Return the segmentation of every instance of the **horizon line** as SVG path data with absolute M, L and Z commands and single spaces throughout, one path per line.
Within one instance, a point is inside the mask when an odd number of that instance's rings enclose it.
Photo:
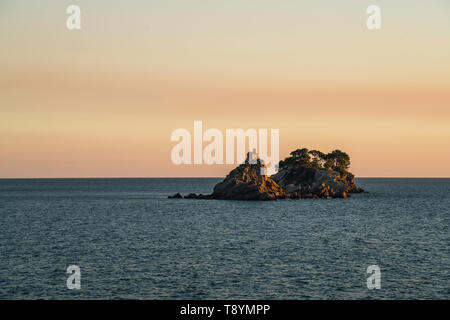
M 156 176 L 147 177 L 141 176 L 132 176 L 102 177 L 89 176 L 87 177 L 0 177 L 0 180 L 36 180 L 43 179 L 41 180 L 58 179 L 204 179 L 217 179 L 224 178 L 227 176 L 184 176 L 178 177 Z M 421 177 L 407 176 L 355 176 L 355 178 L 372 179 L 450 179 L 450 177 L 441 177 L 425 176 Z

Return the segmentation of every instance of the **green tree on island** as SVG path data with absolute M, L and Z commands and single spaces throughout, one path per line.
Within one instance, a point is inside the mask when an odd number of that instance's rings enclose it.
M 318 150 L 312 150 L 310 151 L 306 148 L 301 148 L 294 151 L 290 153 L 290 157 L 285 158 L 284 160 L 280 161 L 279 166 L 281 168 L 286 166 L 293 165 L 299 167 L 303 167 L 317 169 L 323 169 L 332 170 L 336 171 L 340 173 L 346 173 L 350 165 L 350 158 L 348 154 L 339 150 L 334 150 L 330 153 L 326 154 Z
M 312 168 L 317 169 L 323 169 L 327 159 L 327 155 L 320 151 L 316 150 L 313 150 L 309 151 L 309 153 L 313 158 L 311 164 Z
M 339 150 L 335 150 L 328 154 L 327 155 L 327 159 L 326 166 L 327 164 L 327 169 L 330 168 L 341 173 L 346 173 L 350 165 L 350 158 L 348 154 Z
M 290 153 L 290 154 L 294 159 L 295 163 L 299 165 L 300 166 L 310 166 L 311 161 L 311 157 L 308 152 L 308 149 L 304 148 L 300 149 L 298 149 Z

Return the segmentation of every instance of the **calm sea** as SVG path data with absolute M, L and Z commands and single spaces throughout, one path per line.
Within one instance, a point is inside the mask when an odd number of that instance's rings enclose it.
M 284 200 L 269 202 L 167 199 L 168 195 L 178 192 L 185 194 L 191 192 L 209 193 L 220 179 L 40 179 L 18 180 L 0 180 L 0 299 L 261 299 L 450 299 L 450 236 L 449 231 L 450 209 L 450 179 L 357 179 L 358 184 L 372 193 L 355 195 L 348 199 L 310 200 Z M 68 265 L 79 265 L 81 272 L 81 290 L 69 290 L 66 285 Z M 379 265 L 381 272 L 381 289 L 369 290 L 366 286 L 368 265 Z

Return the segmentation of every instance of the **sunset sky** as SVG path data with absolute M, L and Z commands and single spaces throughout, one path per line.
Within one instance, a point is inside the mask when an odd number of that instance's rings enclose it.
M 177 0 L 127 1 L 97 0 L 49 1 L 1 0 L 0 5 L 0 178 L 53 177 L 223 177 L 234 165 L 173 165 L 169 154 L 176 143 L 169 140 L 172 131 L 183 127 L 193 132 L 193 120 L 202 120 L 204 128 L 233 129 L 280 129 L 280 158 L 299 147 L 329 151 L 340 148 L 351 156 L 351 171 L 358 177 L 450 177 L 450 0 L 388 0 L 384 1 L 344 0 L 279 1 L 271 0 Z M 66 9 L 71 3 L 81 6 L 81 30 L 69 31 L 66 27 Z M 380 5 L 382 12 L 382 30 L 368 30 L 366 8 L 372 4 Z

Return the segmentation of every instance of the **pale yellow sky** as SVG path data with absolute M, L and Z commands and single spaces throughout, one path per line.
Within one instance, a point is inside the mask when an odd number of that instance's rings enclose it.
M 4 2 L 0 12 L 0 177 L 111 177 L 222 176 L 233 166 L 217 165 L 175 166 L 170 159 L 170 152 L 175 143 L 170 141 L 170 133 L 179 127 L 193 131 L 193 120 L 202 120 L 205 128 L 280 129 L 280 158 L 300 146 L 327 152 L 338 148 L 350 154 L 352 160 L 351 171 L 358 176 L 391 177 L 450 177 L 450 10 L 448 1 L 390 1 L 377 1 L 382 10 L 382 30 L 369 32 L 365 25 L 367 1 L 346 1 L 341 6 L 332 1 L 288 1 L 282 5 L 275 1 L 225 2 L 221 1 L 199 2 L 173 1 L 170 5 L 162 1 L 130 1 L 128 6 L 102 1 L 78 1 L 82 11 L 82 30 L 69 32 L 65 27 L 65 9 L 69 2 L 44 1 L 38 5 L 19 0 Z

